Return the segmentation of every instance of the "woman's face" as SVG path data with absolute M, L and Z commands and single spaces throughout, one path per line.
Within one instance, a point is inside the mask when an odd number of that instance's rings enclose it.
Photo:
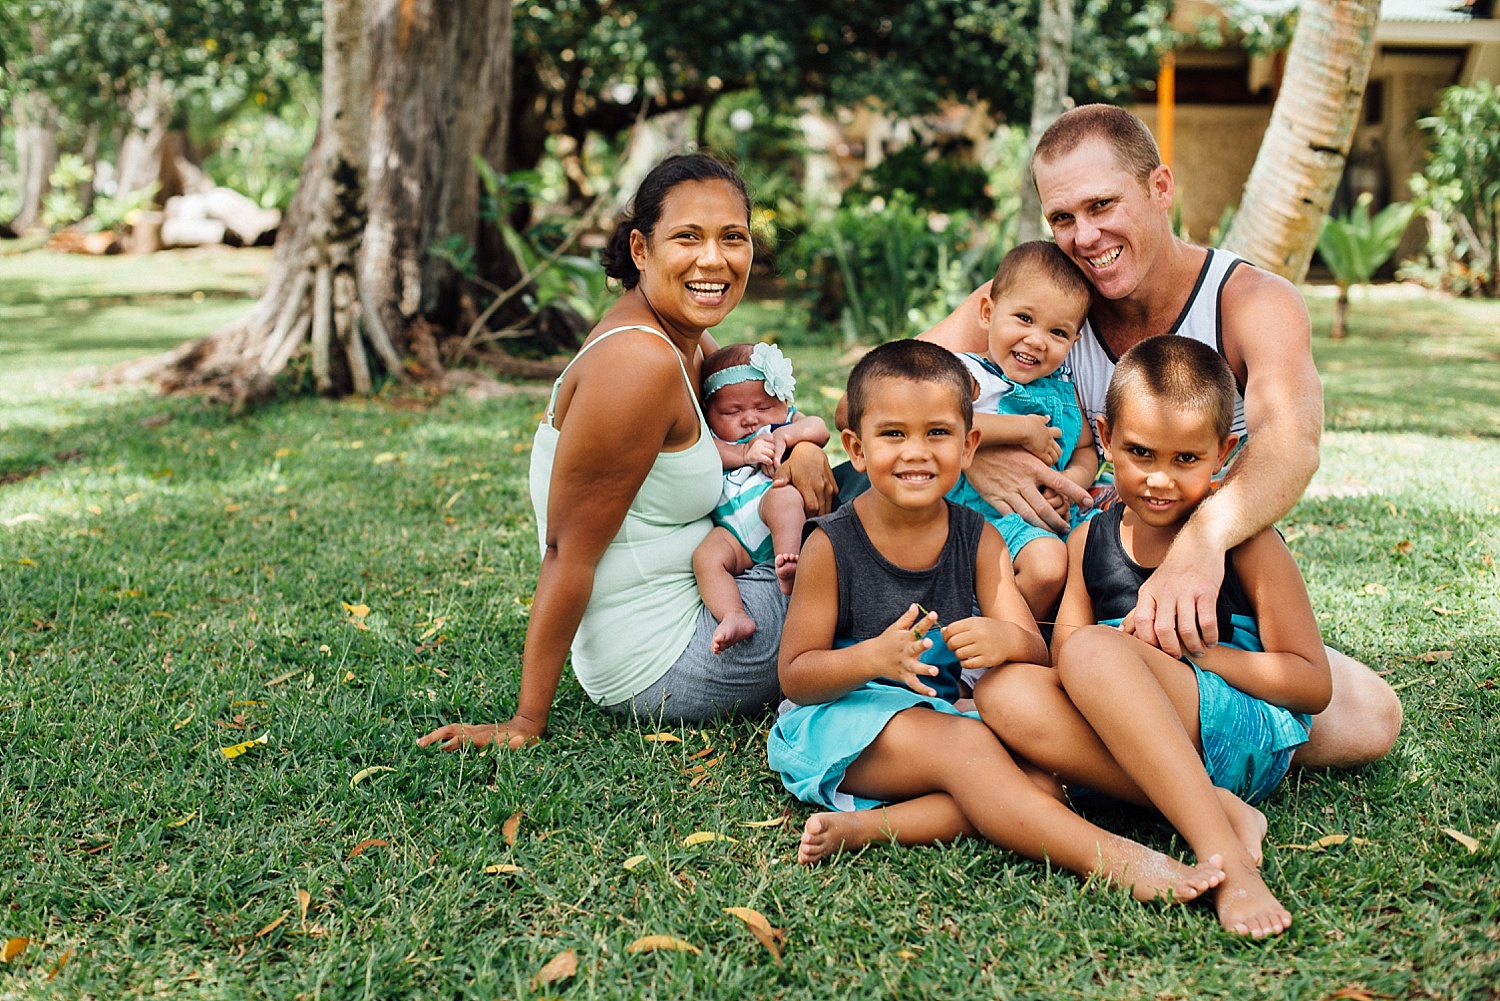
M 682 333 L 697 334 L 720 323 L 741 300 L 749 274 L 753 255 L 745 202 L 734 186 L 723 180 L 687 181 L 674 187 L 663 199 L 661 214 L 649 239 L 638 230 L 631 232 L 631 255 L 642 276 L 638 286 L 662 322 Z

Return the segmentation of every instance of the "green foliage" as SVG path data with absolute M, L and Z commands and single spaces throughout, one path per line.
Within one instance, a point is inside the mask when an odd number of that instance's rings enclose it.
M 318 119 L 316 95 L 304 84 L 297 98 L 284 104 L 278 113 L 270 113 L 262 106 L 251 102 L 217 132 L 213 141 L 214 150 L 204 160 L 204 168 L 217 184 L 234 189 L 256 201 L 263 208 L 288 209 L 295 192 L 305 160 L 314 140 Z
M 75 154 L 66 153 L 61 155 L 49 178 L 50 189 L 43 202 L 43 222 L 49 227 L 56 228 L 66 226 L 81 220 L 87 212 L 79 195 L 79 187 L 93 180 L 93 167 Z
M 830 219 L 811 225 L 796 247 L 797 274 L 806 274 L 805 293 L 814 300 L 810 308 L 814 323 L 833 324 L 845 343 L 878 343 L 919 333 L 946 315 L 979 285 L 991 278 L 1008 241 L 980 219 L 961 212 L 941 213 L 919 209 L 910 194 L 897 190 L 888 201 L 878 196 L 863 205 L 841 208 Z
M 994 211 L 994 201 L 988 192 L 988 175 L 982 166 L 945 154 L 943 149 L 911 144 L 891 154 L 875 167 L 864 172 L 851 188 L 844 193 L 843 202 L 851 206 L 868 203 L 872 198 L 890 199 L 899 191 L 912 195 L 918 204 L 933 212 L 964 211 L 984 216 Z
M 1433 137 L 1425 173 L 1412 179 L 1413 192 L 1427 202 L 1428 241 L 1425 258 L 1415 262 L 1403 272 L 1424 282 L 1460 294 L 1500 295 L 1500 91 L 1483 79 L 1471 87 L 1451 87 L 1443 92 L 1437 114 L 1417 123 Z
M 1416 209 L 1413 203 L 1398 202 L 1386 206 L 1372 218 L 1370 212 L 1373 197 L 1367 192 L 1360 195 L 1354 207 L 1344 216 L 1325 216 L 1316 245 L 1320 256 L 1333 274 L 1336 282 L 1343 288 L 1369 282 L 1375 273 L 1394 253 Z

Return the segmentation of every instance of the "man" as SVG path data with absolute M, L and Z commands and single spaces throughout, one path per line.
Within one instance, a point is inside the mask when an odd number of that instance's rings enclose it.
M 1103 394 L 1116 359 L 1137 342 L 1163 333 L 1197 337 L 1219 350 L 1234 372 L 1241 396 L 1234 429 L 1246 438 L 1219 490 L 1199 508 L 1145 587 L 1126 629 L 1174 656 L 1198 654 L 1219 639 L 1214 602 L 1222 581 L 1224 553 L 1289 512 L 1317 469 L 1323 395 L 1310 350 L 1310 322 L 1296 287 L 1225 252 L 1195 247 L 1172 234 L 1170 218 L 1175 182 L 1144 123 L 1122 108 L 1090 104 L 1062 115 L 1042 136 L 1033 158 L 1032 172 L 1053 237 L 1095 286 L 1086 328 L 1069 357 L 1087 418 L 1103 410 Z M 1403 714 L 1393 690 L 1367 667 L 1330 648 L 1335 694 L 1294 760 L 1305 767 L 1352 767 L 1382 757 L 1395 742 Z M 996 508 L 1065 531 L 1066 526 L 1039 490 L 1045 486 L 1086 504 L 1082 491 L 1023 449 L 984 448 L 967 475 Z M 922 337 L 956 351 L 983 351 L 986 347 L 978 317 L 982 289 Z

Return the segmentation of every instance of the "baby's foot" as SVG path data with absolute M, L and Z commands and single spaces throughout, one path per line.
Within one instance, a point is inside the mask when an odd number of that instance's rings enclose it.
M 1221 856 L 1213 855 L 1205 863 L 1189 865 L 1157 852 L 1147 850 L 1150 857 L 1140 864 L 1127 869 L 1123 876 L 1129 881 L 1132 895 L 1140 901 L 1165 900 L 1184 904 L 1194 900 L 1221 884 L 1225 877 Z
M 783 594 L 791 594 L 799 557 L 797 553 L 782 553 L 776 555 L 774 565 L 780 588 Z
M 1268 825 L 1264 814 L 1229 791 L 1221 788 L 1214 788 L 1234 832 L 1241 841 L 1254 863 L 1259 867 L 1263 858 L 1262 844 Z
M 1259 939 L 1284 932 L 1292 924 L 1292 915 L 1273 895 L 1263 881 L 1257 869 L 1247 860 L 1241 865 L 1231 865 L 1215 895 L 1215 906 L 1221 925 L 1233 934 Z
M 805 865 L 816 865 L 841 851 L 857 850 L 865 845 L 866 841 L 852 815 L 833 812 L 812 814 L 805 824 L 798 850 L 798 863 Z
M 739 642 L 752 636 L 756 630 L 756 623 L 746 612 L 740 611 L 726 616 L 714 632 L 711 649 L 713 654 L 718 655 Z

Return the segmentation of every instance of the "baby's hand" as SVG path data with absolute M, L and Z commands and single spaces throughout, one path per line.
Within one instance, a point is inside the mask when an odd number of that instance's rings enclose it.
M 777 462 L 779 449 L 776 441 L 771 437 L 763 435 L 757 435 L 743 445 L 744 457 L 743 466 L 759 466 L 762 471 L 768 475 L 773 473 Z
M 1041 487 L 1041 493 L 1044 498 L 1062 518 L 1068 518 L 1071 507 L 1071 501 L 1050 487 Z
M 1002 623 L 996 619 L 980 616 L 974 616 L 951 623 L 943 628 L 943 636 L 946 644 L 965 669 L 985 669 L 997 667 L 1006 662 L 1000 652 L 1003 646 Z
M 1026 433 L 1022 443 L 1025 448 L 1050 466 L 1062 456 L 1060 443 L 1061 429 L 1050 426 L 1050 419 L 1042 415 L 1024 415 L 1023 419 L 1026 423 Z
M 939 674 L 938 666 L 921 663 L 920 655 L 932 646 L 932 642 L 924 636 L 937 620 L 937 614 L 933 611 L 920 616 L 918 605 L 913 604 L 879 636 L 865 642 L 875 645 L 871 656 L 878 670 L 877 676 L 900 681 L 919 694 L 933 697 L 937 693 L 927 685 L 924 679 Z

